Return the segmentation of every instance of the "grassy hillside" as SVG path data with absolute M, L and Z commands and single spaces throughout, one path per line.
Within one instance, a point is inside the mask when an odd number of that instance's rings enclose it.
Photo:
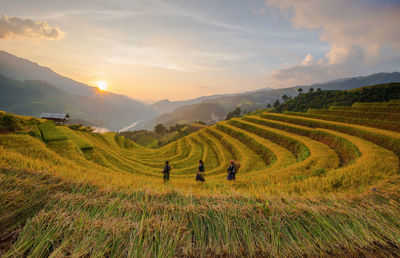
M 281 112 L 284 111 L 297 111 L 304 112 L 311 108 L 318 109 L 327 108 L 331 106 L 349 106 L 357 102 L 384 102 L 393 99 L 400 99 L 400 83 L 390 83 L 386 84 L 380 84 L 343 91 L 335 91 L 317 90 L 313 88 L 314 91 L 309 91 L 309 92 L 300 94 L 296 97 L 288 100 L 275 108 L 275 111 Z
M 400 100 L 384 103 L 356 103 L 345 108 L 346 112 L 340 113 L 312 110 L 307 113 L 288 112 L 284 114 L 259 112 L 206 127 L 157 149 L 147 148 L 115 133 L 98 134 L 54 125 L 34 118 L 15 117 L 4 112 L 0 114 L 0 208 L 0 252 L 6 257 L 24 256 L 41 257 L 79 256 L 146 257 L 266 256 L 283 257 L 308 256 L 400 256 L 400 250 L 400 132 L 397 126 L 400 106 Z M 232 159 L 241 164 L 236 182 L 226 182 L 226 169 Z M 206 183 L 194 182 L 199 158 L 205 161 Z M 163 184 L 161 171 L 165 160 L 169 160 L 172 168 L 170 183 Z M 40 134 L 29 133 L 39 127 Z
M 156 148 L 167 144 L 177 140 L 201 129 L 207 126 L 201 123 L 192 123 L 188 125 L 186 124 L 177 124 L 168 128 L 169 129 L 165 128 L 165 132 L 159 133 L 152 131 L 145 130 L 131 131 L 120 132 L 119 134 L 145 147 L 152 148 Z

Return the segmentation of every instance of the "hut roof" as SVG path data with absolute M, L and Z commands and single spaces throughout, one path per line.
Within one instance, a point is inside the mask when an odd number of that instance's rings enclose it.
M 40 118 L 49 119 L 63 119 L 70 118 L 70 116 L 66 113 L 41 113 Z

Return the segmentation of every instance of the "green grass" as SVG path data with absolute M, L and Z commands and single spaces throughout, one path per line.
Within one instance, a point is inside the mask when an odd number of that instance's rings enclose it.
M 136 144 L 122 135 L 116 134 L 114 136 L 115 141 L 119 147 L 124 148 L 132 148 L 136 146 Z
M 329 107 L 329 110 L 337 111 L 339 110 L 350 111 L 354 111 L 373 112 L 379 112 L 396 113 L 400 112 L 400 107 L 385 107 L 367 106 L 333 106 Z
M 379 112 L 374 112 L 356 111 L 352 111 L 338 110 L 340 111 L 332 110 L 325 110 L 313 109 L 309 109 L 307 113 L 316 114 L 331 115 L 349 117 L 355 118 L 370 119 L 377 119 L 387 121 L 391 121 L 393 122 L 400 121 L 400 113 L 396 112 L 397 113 Z
M 93 148 L 93 146 L 84 139 L 78 135 L 76 134 L 70 129 L 64 126 L 61 126 L 57 127 L 57 129 L 67 136 L 77 147 L 83 151 L 92 150 Z
M 301 116 L 306 117 L 320 119 L 330 121 L 342 122 L 345 123 L 363 125 L 377 128 L 384 129 L 394 131 L 400 131 L 400 122 L 396 121 L 387 121 L 376 119 L 365 119 L 354 117 L 349 117 L 337 115 L 328 115 L 320 114 L 306 113 L 292 112 L 286 111 L 285 114 L 297 116 Z
M 354 107 L 367 107 L 374 108 L 372 107 L 387 108 L 398 108 L 400 107 L 400 103 L 398 102 L 389 102 L 383 103 L 379 102 L 367 103 L 360 103 L 358 102 L 353 104 Z
M 39 125 L 38 126 L 39 129 L 41 133 L 42 137 L 45 142 L 58 141 L 67 140 L 67 136 L 64 133 L 57 129 L 57 127 L 51 122 L 47 122 Z
M 155 138 L 149 135 L 143 134 L 137 138 L 136 143 L 140 144 L 141 145 L 150 148 L 154 148 L 158 147 L 158 143 L 159 141 Z

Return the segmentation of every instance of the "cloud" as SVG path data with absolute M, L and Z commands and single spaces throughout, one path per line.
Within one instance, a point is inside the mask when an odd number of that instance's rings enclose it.
M 290 20 L 295 28 L 305 28 L 311 30 L 321 30 L 320 40 L 330 43 L 331 47 L 324 57 L 317 61 L 311 54 L 307 54 L 302 63 L 289 66 L 274 72 L 269 77 L 270 82 L 276 86 L 285 86 L 323 81 L 369 72 L 375 72 L 384 69 L 398 69 L 400 61 L 400 10 L 400 3 L 364 1 L 360 0 L 356 1 L 339 0 L 331 1 L 307 0 L 296 1 L 286 0 L 268 0 L 266 4 L 277 8 L 284 17 Z
M 188 72 L 204 71 L 208 72 L 219 71 L 223 71 L 228 69 L 239 60 L 243 60 L 252 56 L 252 53 L 234 53 L 217 51 L 219 52 L 209 52 L 178 48 L 174 46 L 171 46 L 151 44 L 146 42 L 146 45 L 140 46 L 124 46 L 120 45 L 111 49 L 110 53 L 104 60 L 110 63 L 121 65 L 136 65 L 160 68 L 177 71 Z
M 265 7 L 262 8 L 257 10 L 253 10 L 253 14 L 263 15 L 265 13 L 266 9 Z
M 46 22 L 42 21 L 35 21 L 31 19 L 27 18 L 15 17 L 9 17 L 5 15 L 0 15 L 0 39 L 13 38 L 31 38 L 51 40 L 57 40 L 62 38 L 65 33 L 56 27 L 49 26 Z

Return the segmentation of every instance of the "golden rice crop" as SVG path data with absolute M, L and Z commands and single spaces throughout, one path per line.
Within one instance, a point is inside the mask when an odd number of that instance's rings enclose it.
M 384 148 L 386 148 L 394 152 L 398 155 L 400 155 L 400 134 L 396 132 L 363 126 L 330 121 L 326 121 L 318 119 L 310 118 L 288 115 L 282 115 L 276 114 L 266 113 L 261 116 L 269 119 L 287 122 L 301 125 L 311 127 L 330 129 L 359 137 L 372 142 Z
M 331 148 L 336 151 L 337 154 L 341 161 L 341 165 L 345 165 L 352 162 L 360 155 L 359 151 L 356 146 L 349 141 L 338 136 L 334 133 L 329 133 L 315 129 L 310 128 L 302 126 L 275 120 L 270 120 L 265 118 L 261 118 L 252 116 L 247 116 L 242 119 L 252 123 L 263 125 L 269 127 L 274 128 L 301 135 L 305 136 L 323 143 Z
M 400 107 L 400 104 L 397 102 L 390 102 L 382 103 L 378 102 L 366 103 L 361 103 L 357 102 L 352 105 L 354 107 Z
M 307 113 L 316 114 L 331 115 L 356 118 L 371 119 L 377 119 L 387 121 L 391 121 L 395 122 L 400 120 L 400 113 L 398 112 L 393 113 L 385 112 L 373 112 L 357 111 L 349 110 L 351 111 L 343 110 L 327 110 L 313 109 L 309 109 Z
M 134 257 L 205 257 L 210 256 L 233 257 L 272 256 L 276 257 L 309 256 L 400 256 L 399 176 L 400 132 L 365 126 L 385 120 L 384 114 L 373 119 L 338 120 L 320 112 L 310 114 L 287 114 L 259 113 L 218 123 L 156 149 L 145 148 L 115 133 L 110 132 L 103 134 L 71 130 L 65 127 L 39 121 L 42 133 L 47 134 L 42 140 L 26 134 L 9 133 L 0 135 L 0 239 L 11 239 L 5 247 L 0 248 L 0 255 L 7 257 L 25 256 L 42 257 L 85 256 Z M 235 182 L 226 182 L 226 169 L 232 159 L 242 164 Z M 397 108 L 397 101 L 386 104 L 356 104 L 357 112 L 368 114 L 360 109 Z M 206 183 L 194 182 L 199 159 L 205 160 Z M 170 181 L 164 185 L 161 171 L 167 159 L 172 167 Z
M 333 106 L 329 107 L 329 110 L 337 111 L 339 110 L 350 111 L 377 112 L 397 113 L 400 112 L 400 107 L 388 107 L 360 106 Z
M 345 117 L 337 115 L 338 116 L 332 115 L 315 114 L 309 113 L 289 112 L 285 112 L 285 114 L 296 116 L 300 116 L 319 119 L 323 120 L 340 122 L 344 123 L 355 124 L 366 126 L 395 131 L 399 132 L 400 130 L 400 122 L 396 121 L 386 121 L 374 119 L 364 119 L 352 117 Z

